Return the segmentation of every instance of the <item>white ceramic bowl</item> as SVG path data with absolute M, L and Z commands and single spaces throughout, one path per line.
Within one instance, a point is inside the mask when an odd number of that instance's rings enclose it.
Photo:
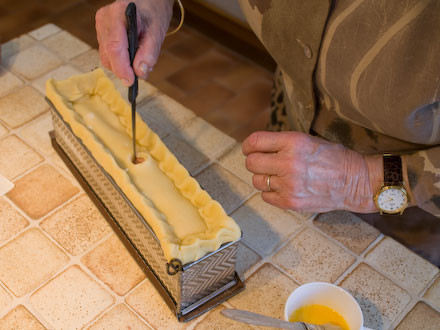
M 364 330 L 369 328 L 363 328 L 363 316 L 359 305 L 355 299 L 345 290 L 333 284 L 322 282 L 313 282 L 303 285 L 302 285 L 293 291 L 288 298 L 285 305 L 284 318 L 288 321 L 291 314 L 297 309 L 303 306 L 317 304 L 329 307 L 333 309 L 343 317 L 351 330 Z

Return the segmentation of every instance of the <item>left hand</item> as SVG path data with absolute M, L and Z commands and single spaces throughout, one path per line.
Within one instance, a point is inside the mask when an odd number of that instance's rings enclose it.
M 348 210 L 361 213 L 377 212 L 373 199 L 373 196 L 383 181 L 382 158 L 378 156 L 366 156 L 346 148 L 341 145 L 332 143 L 320 138 L 297 132 L 255 132 L 244 141 L 242 146 L 243 152 L 246 157 L 246 166 L 248 170 L 254 173 L 253 182 L 255 188 L 262 191 L 262 198 L 267 202 L 283 209 L 292 209 L 298 211 L 323 212 L 334 210 Z M 271 191 L 268 190 L 266 179 L 269 174 Z

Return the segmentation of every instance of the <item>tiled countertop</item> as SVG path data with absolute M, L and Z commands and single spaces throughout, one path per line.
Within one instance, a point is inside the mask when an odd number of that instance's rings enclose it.
M 188 323 L 179 323 L 51 147 L 48 134 L 52 127 L 47 105 L 44 99 L 44 83 L 49 76 L 58 79 L 93 69 L 99 65 L 98 53 L 68 33 L 50 24 L 3 45 L 0 78 L 0 173 L 15 183 L 15 188 L 0 198 L 0 329 L 249 329 L 253 328 L 224 319 L 218 312 L 225 307 L 241 308 L 282 318 L 284 302 L 291 291 L 301 284 L 313 281 L 325 281 L 335 283 L 350 291 L 360 304 L 364 314 L 365 325 L 375 329 L 440 329 L 440 282 L 439 269 L 348 212 L 333 212 L 317 216 L 284 211 L 265 204 L 251 184 L 251 175 L 245 170 L 241 145 L 147 83 L 141 82 L 139 111 L 200 183 L 240 225 L 244 233 L 238 256 L 238 271 L 246 283 L 246 289 L 216 309 Z M 114 78 L 116 86 L 125 94 L 127 90 Z

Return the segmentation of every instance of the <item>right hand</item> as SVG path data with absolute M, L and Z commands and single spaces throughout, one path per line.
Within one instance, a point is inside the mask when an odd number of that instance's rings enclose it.
M 95 18 L 96 24 L 97 38 L 99 45 L 99 54 L 102 65 L 113 72 L 127 86 L 131 86 L 134 81 L 134 74 L 143 79 L 147 78 L 149 73 L 156 63 L 159 55 L 161 46 L 166 34 L 172 14 L 172 8 L 174 0 L 118 0 L 110 4 L 99 9 L 96 14 Z M 130 65 L 128 49 L 127 28 L 125 13 L 127 6 L 130 2 L 135 2 L 137 9 L 137 22 L 139 45 L 133 64 L 134 73 Z

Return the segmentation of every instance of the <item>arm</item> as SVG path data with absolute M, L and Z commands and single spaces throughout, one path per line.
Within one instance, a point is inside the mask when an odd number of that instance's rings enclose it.
M 134 74 L 141 78 L 146 79 L 157 61 L 162 43 L 169 25 L 172 14 L 172 8 L 174 0 L 118 0 L 108 5 L 103 7 L 98 10 L 95 17 L 100 59 L 104 67 L 114 72 L 116 76 L 120 78 L 126 86 L 130 86 L 134 80 Z M 137 22 L 139 42 L 139 47 L 134 60 L 133 66 L 135 72 L 131 69 L 129 60 L 125 13 L 126 7 L 131 2 L 135 2 L 137 9 Z

